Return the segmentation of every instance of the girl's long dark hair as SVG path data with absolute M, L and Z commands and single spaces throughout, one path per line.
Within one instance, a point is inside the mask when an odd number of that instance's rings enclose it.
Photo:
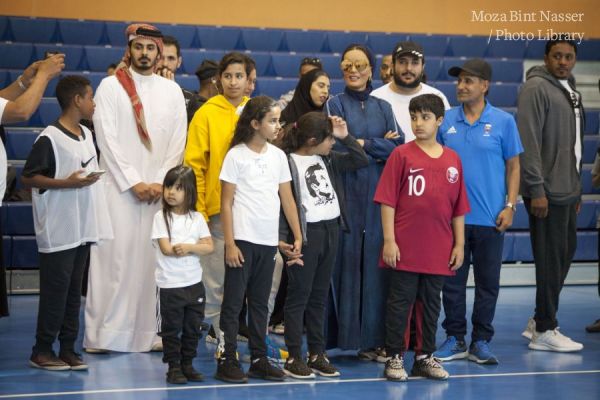
M 296 123 L 285 126 L 283 137 L 281 141 L 281 147 L 284 152 L 288 154 L 296 151 L 305 145 L 312 138 L 316 139 L 315 146 L 321 143 L 327 138 L 332 135 L 333 130 L 331 121 L 325 113 L 312 111 L 307 113 L 300 117 Z
M 230 146 L 232 148 L 241 143 L 247 143 L 251 140 L 255 133 L 255 131 L 251 125 L 251 121 L 254 120 L 261 121 L 266 115 L 270 111 L 277 106 L 276 102 L 271 98 L 267 96 L 258 96 L 253 98 L 247 102 L 237 123 L 235 131 Z
M 163 183 L 163 189 L 171 187 L 175 185 L 181 185 L 184 191 L 184 213 L 190 213 L 196 210 L 197 194 L 196 177 L 194 171 L 189 167 L 183 165 L 179 165 L 172 168 L 166 173 Z M 163 215 L 170 241 L 171 238 L 170 223 L 172 220 L 172 207 L 166 202 L 163 191 L 162 202 L 162 207 Z

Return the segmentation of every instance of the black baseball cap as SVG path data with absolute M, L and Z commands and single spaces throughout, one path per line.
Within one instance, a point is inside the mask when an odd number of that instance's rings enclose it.
M 491 81 L 492 75 L 492 69 L 489 63 L 482 59 L 478 58 L 469 59 L 460 67 L 456 66 L 452 67 L 448 70 L 448 74 L 454 77 L 458 77 L 462 71 L 485 80 Z
M 397 43 L 392 53 L 394 60 L 398 57 L 404 55 L 411 55 L 415 57 L 423 59 L 424 57 L 424 51 L 421 45 L 417 43 L 410 41 L 404 41 Z

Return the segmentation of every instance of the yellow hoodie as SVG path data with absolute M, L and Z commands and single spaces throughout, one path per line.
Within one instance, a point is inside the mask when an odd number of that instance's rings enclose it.
M 198 195 L 197 204 L 197 211 L 203 214 L 206 219 L 210 216 L 220 213 L 221 189 L 219 177 L 222 165 L 234 133 L 236 125 L 242 110 L 249 98 L 245 96 L 238 107 L 234 107 L 223 95 L 218 95 L 209 99 L 195 114 L 189 126 L 186 148 L 184 154 L 184 163 L 194 170 L 196 177 Z

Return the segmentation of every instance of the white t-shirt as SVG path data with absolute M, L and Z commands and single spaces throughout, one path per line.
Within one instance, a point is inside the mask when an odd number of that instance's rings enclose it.
M 317 155 L 306 156 L 294 154 L 291 154 L 298 170 L 301 191 L 300 195 L 302 204 L 306 214 L 306 221 L 310 223 L 333 219 L 339 217 L 340 213 L 340 209 L 337 196 L 322 158 Z
M 158 243 L 158 239 L 169 237 L 162 209 L 155 214 L 152 229 L 152 237 L 156 252 L 158 264 L 155 273 L 156 284 L 160 288 L 173 288 L 190 286 L 201 281 L 203 272 L 199 256 L 192 253 L 180 257 L 176 256 L 167 256 L 162 253 Z M 182 243 L 189 244 L 193 244 L 197 243 L 199 239 L 210 237 L 210 232 L 204 218 L 200 213 L 195 211 L 182 215 L 171 213 L 170 227 L 171 237 L 170 243 L 173 245 Z
M 257 153 L 251 150 L 244 144 L 240 144 L 231 149 L 225 157 L 220 175 L 220 180 L 236 185 L 232 210 L 233 216 L 233 232 L 235 240 L 242 240 L 261 245 L 274 246 L 278 245 L 278 232 L 280 209 L 279 184 L 291 181 L 289 166 L 284 152 L 272 145 L 267 143 L 266 148 L 262 153 Z
M 423 83 L 421 83 L 421 89 L 416 93 L 409 95 L 399 94 L 393 91 L 390 87 L 391 83 L 389 83 L 375 90 L 371 94 L 374 96 L 384 100 L 391 104 L 393 112 L 397 121 L 405 135 L 405 144 L 415 139 L 415 136 L 412 131 L 411 122 L 409 111 L 409 104 L 411 99 L 417 96 L 425 94 L 433 94 L 437 95 L 443 100 L 446 111 L 451 108 L 447 99 L 443 93 L 433 87 Z
M 568 80 L 558 80 L 569 93 L 574 106 L 574 110 L 576 119 L 576 139 L 575 143 L 574 150 L 576 157 L 576 162 L 577 170 L 580 171 L 580 164 L 582 156 L 582 147 L 581 143 L 580 130 L 581 118 L 579 105 L 580 105 L 581 100 L 577 92 L 572 89 L 568 83 Z
M 0 139 L 0 203 L 1 203 L 5 193 L 6 187 L 7 165 L 7 157 L 5 149 L 3 144 Z M 1 123 L 5 107 L 8 102 L 9 101 L 1 97 L 0 98 L 0 123 Z

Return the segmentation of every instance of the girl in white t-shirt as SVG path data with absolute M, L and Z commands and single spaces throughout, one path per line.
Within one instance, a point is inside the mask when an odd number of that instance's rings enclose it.
M 271 287 L 279 237 L 278 232 L 280 206 L 294 234 L 293 244 L 289 247 L 297 262 L 301 262 L 300 255 L 302 240 L 295 203 L 290 184 L 291 178 L 285 153 L 268 142 L 275 139 L 280 129 L 279 119 L 280 109 L 270 97 L 258 96 L 247 103 L 239 119 L 229 151 L 225 157 L 220 176 L 222 190 L 221 197 L 221 218 L 225 242 L 225 275 L 223 300 L 221 309 L 220 326 L 225 336 L 225 350 L 218 360 L 216 378 L 227 382 L 238 383 L 247 382 L 247 378 L 236 357 L 238 318 L 246 292 L 248 305 L 249 323 L 249 344 L 251 363 L 248 373 L 251 377 L 272 380 L 281 380 L 285 377 L 282 371 L 269 363 L 265 339 L 267 328 L 268 299 Z
M 195 357 L 200 334 L 200 325 L 204 317 L 205 291 L 202 281 L 202 269 L 199 256 L 213 252 L 213 244 L 208 227 L 202 215 L 196 211 L 196 178 L 192 169 L 185 166 L 177 166 L 167 172 L 163 184 L 162 209 L 155 214 L 152 231 L 152 239 L 156 242 L 157 266 L 155 275 L 159 293 L 159 304 L 160 312 L 158 334 L 162 337 L 163 347 L 163 362 L 168 363 L 167 382 L 178 384 L 203 380 L 203 376 L 193 368 L 192 362 Z
M 288 280 L 287 295 L 284 308 L 285 340 L 289 354 L 283 370 L 286 375 L 299 379 L 315 378 L 314 373 L 328 377 L 340 376 L 339 372 L 329 361 L 325 352 L 325 308 L 333 267 L 337 252 L 340 227 L 347 231 L 342 173 L 367 166 L 369 161 L 360 144 L 349 134 L 345 121 L 339 116 L 328 117 L 325 113 L 310 112 L 303 115 L 294 125 L 287 129 L 282 141 L 283 150 L 287 153 L 292 177 L 292 185 L 297 204 L 303 238 L 303 266 L 290 264 L 287 268 Z M 306 324 L 308 352 L 307 363 L 301 357 L 303 316 Z M 280 224 L 280 237 L 285 240 L 288 235 L 288 227 L 283 220 Z M 331 151 L 336 139 L 346 148 L 346 152 Z M 288 257 L 292 257 L 282 242 L 281 251 Z

